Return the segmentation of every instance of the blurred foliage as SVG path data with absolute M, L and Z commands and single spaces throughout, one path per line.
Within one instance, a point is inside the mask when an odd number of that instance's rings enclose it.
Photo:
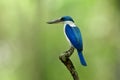
M 64 36 L 63 31 L 63 24 L 51 25 L 46 24 L 47 20 L 55 19 L 65 15 L 69 15 L 73 17 L 75 21 L 76 25 L 80 27 L 82 33 L 84 45 L 84 54 L 86 58 L 88 64 L 87 68 L 80 65 L 78 57 L 76 51 L 74 53 L 71 58 L 77 70 L 81 80 L 119 80 L 120 76 L 120 53 L 119 55 L 120 49 L 120 35 L 119 37 L 120 31 L 120 0 L 0 0 L 0 80 L 65 80 L 67 79 L 72 80 L 72 77 L 63 64 L 59 61 L 58 57 L 61 53 L 69 48 L 69 45 Z

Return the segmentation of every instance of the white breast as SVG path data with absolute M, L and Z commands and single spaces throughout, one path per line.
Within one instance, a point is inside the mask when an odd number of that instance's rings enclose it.
M 64 34 L 66 38 L 70 45 L 71 47 L 72 45 L 65 32 L 65 28 L 68 23 L 71 27 L 76 27 L 76 25 L 71 21 L 65 21 L 64 24 Z
M 71 43 L 66 34 L 65 31 L 66 24 L 64 24 L 64 34 L 66 38 L 70 45 L 71 45 Z

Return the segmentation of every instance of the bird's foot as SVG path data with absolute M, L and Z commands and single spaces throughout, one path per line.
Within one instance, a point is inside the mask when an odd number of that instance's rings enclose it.
M 64 52 L 65 54 L 64 53 L 65 57 L 69 57 L 73 54 L 74 50 L 74 47 L 70 47 L 70 49 Z

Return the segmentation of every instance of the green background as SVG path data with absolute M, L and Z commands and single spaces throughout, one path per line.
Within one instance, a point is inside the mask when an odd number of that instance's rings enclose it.
M 63 24 L 59 24 L 51 25 L 45 23 L 50 20 L 59 18 L 66 15 L 72 16 L 74 20 L 76 25 L 81 29 L 83 40 L 84 45 L 84 49 L 83 53 L 89 66 L 85 67 L 81 66 L 78 57 L 76 50 L 71 57 L 73 62 L 81 80 L 120 80 L 120 0 L 0 0 L 0 80 L 73 80 L 69 72 L 66 68 L 60 61 L 58 57 L 63 52 L 69 48 L 69 45 L 65 38 L 63 31 Z

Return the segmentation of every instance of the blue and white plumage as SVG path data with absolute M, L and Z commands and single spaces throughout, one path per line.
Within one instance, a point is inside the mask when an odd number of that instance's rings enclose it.
M 76 50 L 77 48 L 77 50 L 81 64 L 84 66 L 87 66 L 87 64 L 82 53 L 83 48 L 83 44 L 80 30 L 79 29 L 74 23 L 74 20 L 69 16 L 65 16 L 61 18 L 47 23 L 51 24 L 54 23 L 63 22 L 64 24 L 64 33 L 67 39 L 71 46 L 75 48 Z

